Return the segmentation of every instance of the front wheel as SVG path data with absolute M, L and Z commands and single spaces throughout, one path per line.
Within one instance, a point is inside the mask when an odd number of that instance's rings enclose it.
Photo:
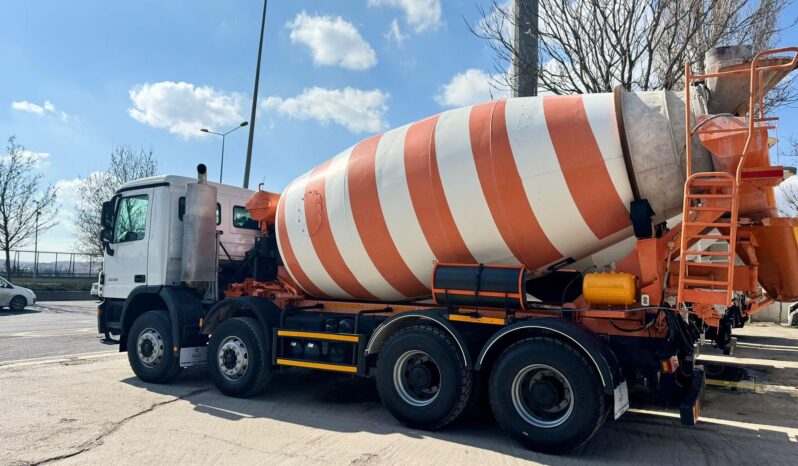
M 25 297 L 21 296 L 16 296 L 9 302 L 9 307 L 10 311 L 15 312 L 20 312 L 24 310 L 27 305 L 27 301 Z
M 428 325 L 415 325 L 400 330 L 389 338 L 380 352 L 377 367 L 376 382 L 383 403 L 393 416 L 410 427 L 429 430 L 438 429 L 453 421 L 463 412 L 471 398 L 473 385 L 471 371 L 467 368 L 459 348 L 441 329 Z
M 495 417 L 503 429 L 530 449 L 548 453 L 560 453 L 576 449 L 588 441 L 601 425 L 606 417 L 606 401 L 598 374 L 582 354 L 572 347 L 558 340 L 537 337 L 522 340 L 509 347 L 501 354 L 492 371 L 490 382 L 490 401 Z
M 238 397 L 249 397 L 257 394 L 262 391 L 270 379 L 270 347 L 268 338 L 257 320 L 247 317 L 235 317 L 222 322 L 212 333 L 208 347 L 208 369 L 210 377 L 219 391 L 229 396 Z
M 164 311 L 149 311 L 138 317 L 131 326 L 127 340 L 127 349 L 129 362 L 134 372 L 141 381 L 152 383 L 164 383 L 174 378 L 181 370 L 178 358 L 173 351 L 172 332 L 172 323 Z

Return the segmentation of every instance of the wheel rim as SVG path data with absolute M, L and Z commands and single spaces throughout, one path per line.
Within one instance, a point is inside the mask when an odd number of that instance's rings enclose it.
M 229 336 L 222 341 L 217 354 L 218 366 L 222 375 L 230 381 L 236 381 L 242 378 L 246 374 L 249 363 L 248 351 L 246 346 L 242 340 L 235 336 Z
M 418 350 L 410 350 L 401 355 L 394 366 L 393 379 L 395 388 L 401 399 L 412 406 L 419 407 L 427 406 L 435 401 L 439 395 L 442 377 L 438 366 L 434 359 L 425 352 Z
M 516 374 L 511 387 L 512 400 L 516 410 L 526 422 L 540 428 L 553 428 L 561 425 L 569 419 L 573 412 L 573 392 L 569 381 L 561 372 L 548 365 L 534 364 L 525 367 Z
M 157 366 L 163 358 L 165 352 L 163 339 L 160 333 L 156 330 L 152 328 L 147 328 L 140 333 L 137 342 L 137 351 L 139 359 L 143 365 L 149 368 Z
M 11 306 L 12 310 L 18 311 L 24 309 L 25 305 L 23 303 L 22 298 L 17 297 L 12 300 Z

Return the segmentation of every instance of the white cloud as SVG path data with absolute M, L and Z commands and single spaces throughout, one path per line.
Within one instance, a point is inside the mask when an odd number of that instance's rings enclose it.
M 244 118 L 242 114 L 243 95 L 236 93 L 224 93 L 207 86 L 196 86 L 192 83 L 163 81 L 152 84 L 148 83 L 137 85 L 128 92 L 133 105 L 128 111 L 129 115 L 136 120 L 156 128 L 168 129 L 170 133 L 176 134 L 186 139 L 202 137 L 206 134 L 200 132 L 201 128 L 215 129 L 240 123 Z
M 440 105 L 448 107 L 456 107 L 465 106 L 488 101 L 493 99 L 491 84 L 491 76 L 483 71 L 476 69 L 470 69 L 462 73 L 455 75 L 450 82 L 442 86 L 439 93 L 435 98 Z
M 441 0 L 369 0 L 369 6 L 388 6 L 402 9 L 405 14 L 405 18 L 408 24 L 418 33 L 430 29 L 434 29 L 438 27 L 442 24 L 442 18 Z
M 393 19 L 388 33 L 386 35 L 387 39 L 395 42 L 400 45 L 402 44 L 407 37 L 401 30 L 397 19 Z
M 50 161 L 49 159 L 51 155 L 50 153 L 42 152 L 35 152 L 28 150 L 24 149 L 19 152 L 19 154 L 23 160 L 30 161 L 35 168 L 41 169 L 46 167 L 50 165 Z M 0 162 L 6 162 L 9 160 L 10 156 L 6 154 L 0 156 Z
M 73 178 L 69 179 L 63 179 L 59 180 L 54 184 L 58 192 L 58 199 L 62 206 L 62 212 L 71 213 L 72 207 L 78 203 L 81 199 L 80 193 L 79 189 L 83 182 L 82 178 Z
M 375 51 L 362 37 L 356 27 L 339 16 L 334 18 L 329 16 L 311 16 L 303 11 L 297 15 L 294 20 L 285 25 L 291 29 L 290 37 L 292 42 L 303 44 L 309 48 L 313 57 L 314 65 L 335 65 L 354 70 L 364 70 L 372 67 L 378 63 Z
M 264 105 L 267 109 L 273 109 L 286 116 L 300 120 L 315 120 L 323 124 L 335 123 L 344 127 L 353 133 L 366 132 L 377 132 L 387 129 L 388 124 L 384 116 L 388 109 L 386 103 L 390 95 L 378 89 L 370 90 L 353 89 L 349 87 L 342 89 L 327 89 L 314 87 L 305 90 L 297 96 L 285 99 L 273 96 L 265 100 Z
M 10 107 L 14 110 L 35 114 L 43 117 L 46 114 L 52 114 L 58 116 L 62 121 L 66 121 L 69 119 L 69 115 L 65 112 L 57 109 L 55 105 L 51 101 L 47 100 L 41 105 L 23 100 L 21 101 L 13 101 Z
M 50 164 L 50 158 L 51 154 L 46 152 L 35 152 L 27 150 L 24 150 L 21 152 L 24 157 L 30 158 L 35 166 L 39 168 L 44 168 Z

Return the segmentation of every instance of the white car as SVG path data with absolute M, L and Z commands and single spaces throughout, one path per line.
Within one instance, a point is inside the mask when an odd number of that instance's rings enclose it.
M 13 312 L 18 312 L 24 310 L 26 306 L 35 304 L 36 300 L 36 294 L 30 289 L 14 285 L 9 282 L 0 276 L 0 308 L 7 307 Z

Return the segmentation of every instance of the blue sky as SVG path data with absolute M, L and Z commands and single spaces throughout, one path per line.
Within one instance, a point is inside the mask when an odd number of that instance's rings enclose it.
M 222 132 L 249 118 L 261 4 L 259 0 L 145 0 L 129 1 L 71 0 L 31 0 L 4 3 L 0 24 L 0 137 L 15 135 L 28 150 L 43 154 L 41 168 L 49 182 L 60 184 L 63 197 L 62 224 L 43 236 L 40 249 L 70 251 L 69 207 L 74 200 L 74 179 L 104 168 L 113 145 L 123 144 L 153 149 L 164 173 L 193 175 L 196 163 L 208 163 L 211 178 L 217 180 L 221 139 L 199 133 L 203 125 Z M 466 29 L 464 20 L 473 21 L 487 0 L 294 0 L 269 3 L 260 93 L 261 104 L 256 125 L 251 187 L 264 180 L 266 189 L 280 191 L 289 181 L 369 134 L 437 113 L 449 106 L 490 97 L 482 79 L 492 68 L 492 52 Z M 225 183 L 241 184 L 248 132 L 241 129 L 227 137 Z M 784 109 L 780 137 L 786 141 L 798 127 L 788 119 L 798 112 Z M 782 44 L 798 45 L 798 33 L 794 29 L 784 34 Z M 791 5 L 786 16 L 795 17 L 798 9 Z

